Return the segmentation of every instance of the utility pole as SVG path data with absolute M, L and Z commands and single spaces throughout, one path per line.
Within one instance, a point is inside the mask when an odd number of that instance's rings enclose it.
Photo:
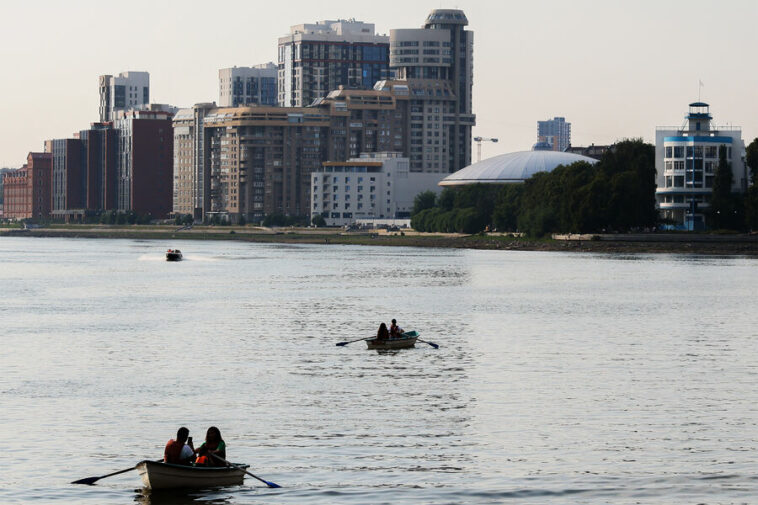
M 477 162 L 481 161 L 481 156 L 482 142 L 490 142 L 497 143 L 499 139 L 495 138 L 486 138 L 479 136 L 473 138 L 473 140 L 478 143 L 477 144 Z

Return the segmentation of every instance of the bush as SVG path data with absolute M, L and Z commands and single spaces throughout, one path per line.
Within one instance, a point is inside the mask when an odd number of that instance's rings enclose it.
M 327 224 L 325 219 L 322 215 L 318 214 L 313 217 L 311 221 L 312 225 L 316 227 L 325 227 Z

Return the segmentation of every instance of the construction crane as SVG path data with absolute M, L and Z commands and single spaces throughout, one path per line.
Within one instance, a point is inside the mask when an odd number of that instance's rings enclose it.
M 481 161 L 481 156 L 482 142 L 490 142 L 497 143 L 499 139 L 495 138 L 486 138 L 479 136 L 473 138 L 473 140 L 477 143 L 477 162 Z

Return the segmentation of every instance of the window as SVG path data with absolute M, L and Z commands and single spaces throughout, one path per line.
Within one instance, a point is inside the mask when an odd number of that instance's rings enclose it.
M 665 147 L 665 156 L 666 158 L 670 158 L 672 157 L 673 149 L 671 146 L 667 146 L 669 147 Z
M 677 158 L 683 158 L 684 156 L 684 146 L 674 146 L 674 157 Z

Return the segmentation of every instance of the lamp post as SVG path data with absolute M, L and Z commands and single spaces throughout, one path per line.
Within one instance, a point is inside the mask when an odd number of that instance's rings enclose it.
M 482 142 L 490 142 L 497 143 L 499 139 L 495 138 L 487 138 L 479 136 L 473 138 L 473 140 L 477 143 L 477 162 L 481 161 L 481 156 Z

